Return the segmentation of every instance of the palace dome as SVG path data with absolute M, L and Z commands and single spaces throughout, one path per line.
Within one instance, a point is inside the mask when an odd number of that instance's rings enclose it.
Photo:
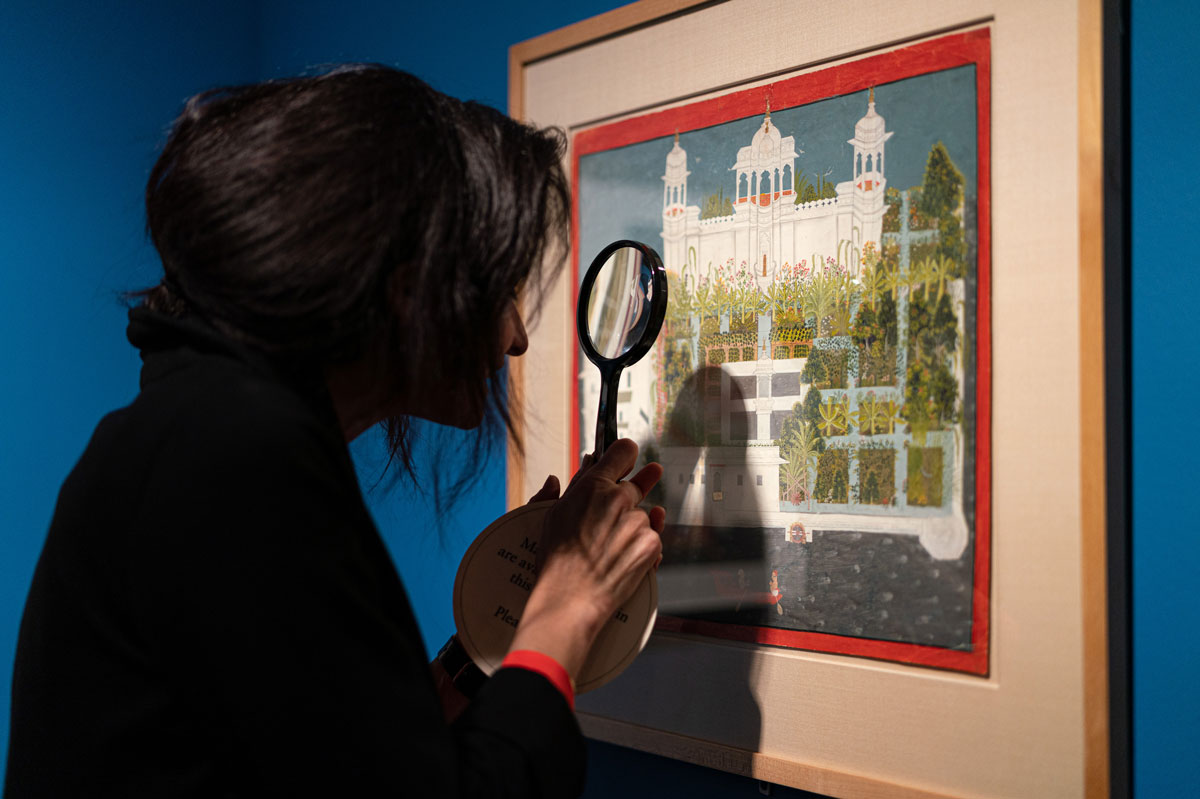
M 756 132 L 751 143 L 751 149 L 752 157 L 761 160 L 773 158 L 779 153 L 781 138 L 778 128 L 771 124 L 769 111 L 763 124 Z
M 872 87 L 870 94 L 867 114 L 856 123 L 855 130 L 855 138 L 863 142 L 870 142 L 875 141 L 883 137 L 885 133 L 885 119 L 875 111 L 874 91 Z

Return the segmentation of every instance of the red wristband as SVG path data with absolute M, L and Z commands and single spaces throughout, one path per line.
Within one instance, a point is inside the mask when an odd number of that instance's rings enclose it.
M 570 708 L 574 710 L 574 685 L 565 668 L 553 658 L 543 653 L 532 650 L 519 650 L 508 653 L 501 665 L 502 668 L 509 667 L 522 668 L 539 674 L 547 678 L 551 683 L 565 698 Z

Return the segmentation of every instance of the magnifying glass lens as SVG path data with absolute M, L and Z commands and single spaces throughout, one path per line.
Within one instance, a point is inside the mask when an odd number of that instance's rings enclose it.
M 616 438 L 616 386 L 621 370 L 635 363 L 650 350 L 662 324 L 667 298 L 667 280 L 660 258 L 654 250 L 638 242 L 623 240 L 609 245 L 596 257 L 583 280 L 577 317 L 579 339 L 585 354 L 601 371 L 601 400 L 598 416 L 596 453 L 600 454 Z

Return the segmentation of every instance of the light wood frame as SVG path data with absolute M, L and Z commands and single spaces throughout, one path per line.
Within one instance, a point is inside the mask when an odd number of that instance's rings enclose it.
M 1112 162 L 1112 96 L 1103 78 L 1122 4 L 1087 0 L 1038 5 L 1007 0 L 973 0 L 931 8 L 914 0 L 794 3 L 754 0 L 644 0 L 512 47 L 510 51 L 510 114 L 533 123 L 575 129 L 738 86 L 751 85 L 943 33 L 986 24 L 993 39 L 993 161 L 994 511 L 993 668 L 986 680 L 844 657 L 658 634 L 627 676 L 579 701 L 584 732 L 598 739 L 835 796 L 1105 796 L 1125 794 L 1124 715 L 1109 700 L 1124 701 L 1113 683 L 1128 679 L 1120 617 L 1127 612 L 1125 586 L 1113 584 L 1124 563 L 1122 507 L 1111 499 L 1125 477 L 1109 460 L 1123 425 L 1123 394 L 1113 391 L 1114 339 L 1126 336 L 1113 309 L 1124 288 L 1112 231 L 1122 216 L 1103 165 Z M 517 420 L 526 444 L 525 457 L 509 450 L 508 506 L 520 505 L 548 471 L 565 477 L 573 471 L 566 434 L 573 293 L 565 278 L 550 288 L 531 334 L 531 351 L 510 368 L 515 393 L 533 402 Z M 755 35 L 788 38 L 788 49 L 761 39 L 754 55 L 684 78 L 664 74 L 679 53 L 721 42 L 735 52 Z M 1048 421 L 1021 427 L 1032 401 L 1019 382 L 1032 375 L 1042 381 L 1041 396 L 1053 398 Z M 1030 198 L 1019 191 L 1021 170 L 1037 172 L 1040 191 Z M 1019 561 L 1020 549 L 1042 543 L 1042 557 Z M 747 697 L 759 715 L 743 713 L 733 693 Z M 1034 277 L 1048 288 L 1049 300 L 1029 285 Z M 1035 464 L 1020 455 L 1025 449 L 1039 453 Z M 1041 348 L 1029 335 L 1059 344 Z

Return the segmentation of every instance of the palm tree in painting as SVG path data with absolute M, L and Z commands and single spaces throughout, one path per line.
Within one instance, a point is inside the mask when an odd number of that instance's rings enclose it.
M 786 284 L 781 281 L 775 281 L 768 289 L 766 296 L 769 303 L 773 317 L 777 319 L 783 315 L 788 308 L 789 300 Z
M 787 466 L 791 467 L 798 478 L 805 497 L 810 499 L 809 494 L 809 469 L 816 466 L 819 453 L 819 439 L 812 427 L 807 421 L 800 421 L 799 425 L 789 431 L 782 442 L 782 450 L 788 462 Z
M 867 393 L 866 397 L 860 400 L 858 408 L 853 415 L 856 424 L 861 434 L 866 435 L 873 435 L 882 426 L 883 418 L 883 406 L 873 391 Z
M 954 260 L 948 257 L 943 254 L 938 256 L 931 264 L 930 279 L 936 282 L 938 288 L 937 297 L 937 301 L 940 301 L 945 292 L 946 284 L 948 280 L 952 279 L 956 271 L 957 265 Z
M 860 276 L 863 292 L 871 306 L 872 310 L 876 310 L 876 300 L 878 296 L 888 290 L 886 270 L 877 263 L 865 265 Z
M 819 426 L 823 435 L 830 436 L 844 434 L 847 428 L 846 409 L 844 402 L 833 397 L 829 397 L 819 408 L 821 419 Z
M 826 320 L 832 313 L 838 301 L 838 282 L 837 277 L 827 271 L 822 271 L 814 277 L 811 286 L 810 297 L 811 309 L 816 318 L 816 326 L 818 335 L 828 335 L 828 325 Z
M 881 403 L 879 411 L 880 417 L 879 416 L 880 423 L 886 426 L 888 434 L 893 434 L 897 423 L 901 420 L 901 408 L 893 398 L 885 403 Z
M 712 316 L 716 307 L 714 293 L 710 281 L 706 279 L 702 279 L 693 293 L 694 311 L 702 321 L 705 317 Z
M 932 259 L 927 257 L 916 263 L 910 266 L 908 282 L 910 291 L 910 296 L 915 295 L 918 290 L 923 287 L 924 291 L 923 299 L 928 300 L 932 268 Z
M 899 289 L 907 287 L 908 283 L 901 273 L 899 269 L 894 270 L 887 270 L 884 277 L 884 281 L 885 289 L 891 292 L 892 298 L 894 301 L 898 300 Z

